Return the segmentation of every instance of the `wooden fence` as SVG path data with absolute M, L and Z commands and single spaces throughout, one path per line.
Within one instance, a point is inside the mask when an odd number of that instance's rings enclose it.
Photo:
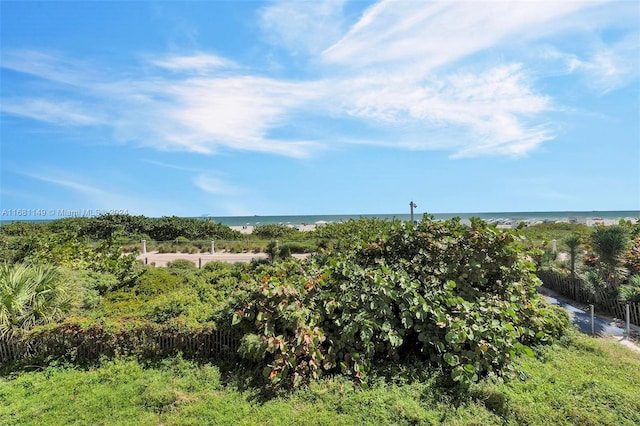
M 593 304 L 598 309 L 609 314 L 618 319 L 626 320 L 626 304 L 610 297 L 608 293 L 600 291 L 594 294 L 585 289 L 581 279 L 568 277 L 563 276 L 553 271 L 545 270 L 539 270 L 537 274 L 543 283 L 543 286 L 571 299 L 581 303 Z M 640 326 L 640 304 L 636 303 L 629 303 L 630 319 L 630 323 Z
M 186 358 L 225 360 L 232 360 L 236 358 L 239 340 L 235 335 L 228 331 L 214 331 L 209 333 L 189 334 L 185 333 L 177 334 L 170 334 L 142 333 L 130 339 L 123 338 L 106 341 L 99 338 L 93 339 L 82 333 L 68 333 L 50 334 L 44 339 L 32 338 L 27 340 L 19 338 L 0 337 L 0 364 L 8 363 L 25 359 L 32 359 L 71 358 L 72 361 L 89 362 L 97 360 L 104 356 L 109 357 L 120 354 L 126 355 L 130 354 L 145 358 L 181 354 Z

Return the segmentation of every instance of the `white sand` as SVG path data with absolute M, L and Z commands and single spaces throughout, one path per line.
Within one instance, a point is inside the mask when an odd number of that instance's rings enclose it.
M 287 225 L 288 227 L 296 229 L 302 232 L 307 232 L 315 230 L 316 226 L 315 224 L 307 224 L 303 225 L 301 224 L 299 225 Z M 231 229 L 235 230 L 244 234 L 252 234 L 255 227 L 251 225 L 245 226 L 230 226 Z

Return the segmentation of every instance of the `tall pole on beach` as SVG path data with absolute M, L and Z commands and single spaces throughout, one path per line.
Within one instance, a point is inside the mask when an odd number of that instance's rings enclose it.
M 418 207 L 417 206 L 412 200 L 409 205 L 410 206 L 411 222 L 413 225 L 414 221 L 414 208 Z

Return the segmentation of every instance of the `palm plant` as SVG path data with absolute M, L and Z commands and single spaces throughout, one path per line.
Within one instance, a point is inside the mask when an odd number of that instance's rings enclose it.
M 603 273 L 604 276 L 615 289 L 619 283 L 627 274 L 627 270 L 623 267 L 624 255 L 630 241 L 627 229 L 621 226 L 612 226 L 608 227 L 598 227 L 592 232 L 591 241 L 594 250 L 599 258 L 599 268 Z
M 276 240 L 272 240 L 270 241 L 269 241 L 265 250 L 271 262 L 275 261 L 276 258 L 278 254 L 278 243 Z
M 580 236 L 574 234 L 565 239 L 565 243 L 569 249 L 571 277 L 575 279 L 575 268 L 576 260 L 581 242 Z
M 620 286 L 618 293 L 618 299 L 623 302 L 631 302 L 640 303 L 640 275 L 635 275 L 629 279 L 628 285 Z
M 607 286 L 606 280 L 602 277 L 601 271 L 595 268 L 590 268 L 585 271 L 583 278 L 583 288 L 589 293 L 591 302 L 595 302 L 599 301 L 602 291 L 606 290 Z
M 57 268 L 48 265 L 2 264 L 0 268 L 0 335 L 12 334 L 20 330 L 27 330 L 37 325 L 53 322 L 63 317 L 73 306 L 73 298 L 71 293 L 62 282 Z

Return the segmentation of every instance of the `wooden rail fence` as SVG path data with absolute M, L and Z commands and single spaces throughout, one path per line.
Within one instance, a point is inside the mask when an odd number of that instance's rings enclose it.
M 128 342 L 122 340 L 106 342 L 99 339 L 92 339 L 80 333 L 61 333 L 53 337 L 49 335 L 47 339 L 41 340 L 34 338 L 28 340 L 8 337 L 0 337 L 0 364 L 8 363 L 23 359 L 71 357 L 75 360 L 84 362 L 97 360 L 103 356 L 113 356 L 117 354 L 134 354 L 146 358 L 151 358 L 157 356 L 181 354 L 188 358 L 227 360 L 235 359 L 240 340 L 229 331 L 215 331 L 210 333 L 168 335 L 170 334 L 150 335 L 142 334 Z
M 536 273 L 543 283 L 543 286 L 571 299 L 581 303 L 593 304 L 596 308 L 613 316 L 618 319 L 625 320 L 626 316 L 626 304 L 610 297 L 607 293 L 601 291 L 594 294 L 585 289 L 581 279 L 568 277 L 563 276 L 553 271 L 545 270 L 540 270 Z M 629 303 L 630 319 L 630 323 L 640 326 L 640 304 L 636 303 Z

